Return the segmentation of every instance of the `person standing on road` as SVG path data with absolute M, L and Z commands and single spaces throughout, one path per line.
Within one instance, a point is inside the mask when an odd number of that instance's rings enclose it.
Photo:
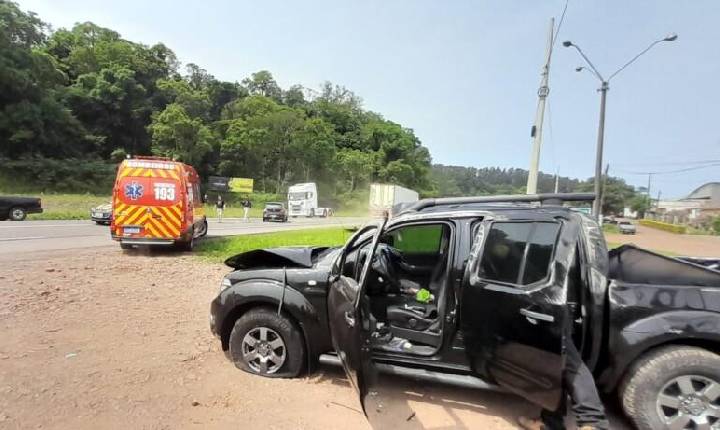
M 563 373 L 563 398 L 559 407 L 556 411 L 543 410 L 539 419 L 532 419 L 525 417 L 521 417 L 517 420 L 523 429 L 530 430 L 565 430 L 564 420 L 567 410 L 566 398 L 568 394 L 571 399 L 571 408 L 575 416 L 578 430 L 609 430 L 609 423 L 592 374 L 584 363 L 580 354 L 574 344 L 571 338 L 568 334 L 565 347 L 566 355 L 566 366 Z
M 225 209 L 225 203 L 221 195 L 218 195 L 218 197 L 216 205 L 216 210 L 217 214 L 218 222 L 222 222 L 224 207 Z
M 246 196 L 241 203 L 241 204 L 243 208 L 243 218 L 245 222 L 248 222 L 249 211 L 252 205 L 248 198 Z

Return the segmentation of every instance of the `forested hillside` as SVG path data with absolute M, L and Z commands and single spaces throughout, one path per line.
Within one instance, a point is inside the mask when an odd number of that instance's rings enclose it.
M 20 10 L 15 3 L 0 0 L 0 189 L 31 192 L 50 191 L 109 193 L 117 162 L 129 154 L 168 156 L 194 165 L 203 177 L 214 175 L 254 178 L 256 191 L 279 194 L 285 192 L 289 184 L 299 181 L 318 181 L 325 200 L 331 204 L 357 198 L 362 205 L 369 181 L 396 183 L 417 190 L 424 196 L 445 196 L 524 193 L 528 171 L 521 169 L 480 168 L 432 165 L 430 154 L 411 130 L 364 109 L 360 98 L 348 89 L 328 82 L 313 90 L 297 85 L 282 89 L 269 71 L 261 70 L 237 82 L 221 81 L 196 64 L 180 65 L 172 50 L 161 43 L 149 46 L 123 39 L 117 32 L 88 22 L 53 31 L 34 14 Z M 605 208 L 619 211 L 636 193 L 621 179 L 609 178 Z M 559 191 L 592 191 L 592 182 L 560 177 Z M 551 192 L 554 187 L 554 176 L 540 173 L 539 192 Z
M 434 164 L 431 171 L 431 181 L 439 196 L 461 196 L 507 194 L 524 194 L 526 190 L 528 171 L 523 169 L 490 167 L 480 168 L 457 166 L 449 166 Z M 624 207 L 631 207 L 642 212 L 647 204 L 647 198 L 641 195 L 621 178 L 609 176 L 604 182 L 605 195 L 603 199 L 603 213 L 622 213 Z M 569 192 L 594 192 L 594 179 L 590 178 L 584 181 L 560 176 L 558 180 L 558 191 L 562 193 Z M 540 172 L 538 179 L 538 193 L 549 193 L 554 191 L 555 183 L 555 176 Z
M 129 154 L 169 156 L 192 164 L 205 176 L 209 174 L 255 178 L 257 190 L 280 193 L 293 181 L 315 180 L 334 195 L 348 193 L 372 180 L 398 183 L 418 190 L 429 190 L 430 154 L 410 129 L 383 118 L 380 114 L 364 110 L 360 98 L 344 87 L 327 83 L 312 91 L 299 85 L 281 89 L 269 71 L 257 71 L 239 82 L 220 81 L 197 64 L 180 65 L 172 50 L 161 43 L 149 46 L 123 39 L 119 33 L 88 22 L 53 31 L 34 14 L 21 11 L 15 3 L 0 0 L 0 159 L 3 167 L 1 180 L 7 183 L 30 182 L 42 190 L 90 191 L 112 178 L 114 162 Z

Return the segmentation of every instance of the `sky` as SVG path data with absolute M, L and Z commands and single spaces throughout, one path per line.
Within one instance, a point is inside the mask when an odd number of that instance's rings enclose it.
M 534 119 L 549 18 L 560 17 L 566 0 L 531 1 L 330 0 L 274 1 L 207 0 L 200 2 L 129 0 L 111 2 L 96 0 L 18 0 L 22 9 L 33 11 L 56 29 L 87 20 L 119 32 L 126 39 L 150 45 L 160 41 L 172 49 L 183 63 L 196 63 L 221 80 L 240 81 L 257 70 L 268 69 L 284 89 L 295 83 L 315 89 L 325 80 L 348 87 L 363 99 L 364 107 L 415 131 L 436 163 L 480 167 L 492 166 L 528 168 L 531 148 L 530 129 Z M 583 179 L 594 175 L 599 103 L 598 82 L 591 74 L 574 72 L 583 61 L 573 49 L 561 46 L 564 39 L 579 45 L 603 75 L 608 76 L 653 41 L 673 32 L 679 35 L 677 42 L 661 43 L 609 82 L 604 153 L 612 175 L 623 177 L 632 185 L 647 186 L 649 176 L 637 172 L 666 172 L 691 167 L 701 160 L 720 160 L 720 25 L 720 2 L 713 0 L 678 1 L 674 0 L 571 0 L 553 52 L 541 164 L 542 171 Z M 684 172 L 652 175 L 651 194 L 680 198 L 705 182 L 720 181 L 720 166 Z

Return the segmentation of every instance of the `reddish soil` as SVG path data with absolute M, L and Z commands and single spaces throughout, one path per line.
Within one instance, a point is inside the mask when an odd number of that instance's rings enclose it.
M 216 293 L 221 276 L 228 270 L 223 266 L 200 262 L 192 257 L 168 254 L 148 255 L 125 254 L 113 247 L 94 251 L 72 251 L 4 257 L 0 263 L 0 332 L 0 428 L 125 429 L 232 428 L 369 430 L 354 393 L 339 369 L 323 367 L 316 373 L 296 380 L 267 379 L 243 373 L 227 360 L 208 328 L 208 304 Z M 415 411 L 414 428 L 439 429 L 513 429 L 517 415 L 537 412 L 536 408 L 511 395 L 450 388 L 397 379 L 397 394 Z
M 671 233 L 645 226 L 637 225 L 637 234 L 633 235 L 611 234 L 606 234 L 607 242 L 618 243 L 631 243 L 644 248 L 663 251 L 672 253 L 676 255 L 707 257 L 720 257 L 720 236 L 696 235 L 687 235 Z

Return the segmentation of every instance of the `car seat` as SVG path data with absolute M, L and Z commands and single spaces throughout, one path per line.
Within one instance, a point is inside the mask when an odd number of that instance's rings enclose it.
M 438 346 L 440 339 L 439 335 L 440 323 L 438 316 L 438 310 L 445 302 L 442 292 L 446 277 L 447 259 L 449 251 L 449 235 L 444 233 L 442 237 L 438 255 L 438 262 L 434 268 L 429 282 L 428 288 L 438 302 L 434 303 L 421 303 L 415 300 L 415 296 L 405 296 L 400 304 L 388 306 L 387 311 L 387 317 L 391 332 L 395 335 L 415 342 Z

